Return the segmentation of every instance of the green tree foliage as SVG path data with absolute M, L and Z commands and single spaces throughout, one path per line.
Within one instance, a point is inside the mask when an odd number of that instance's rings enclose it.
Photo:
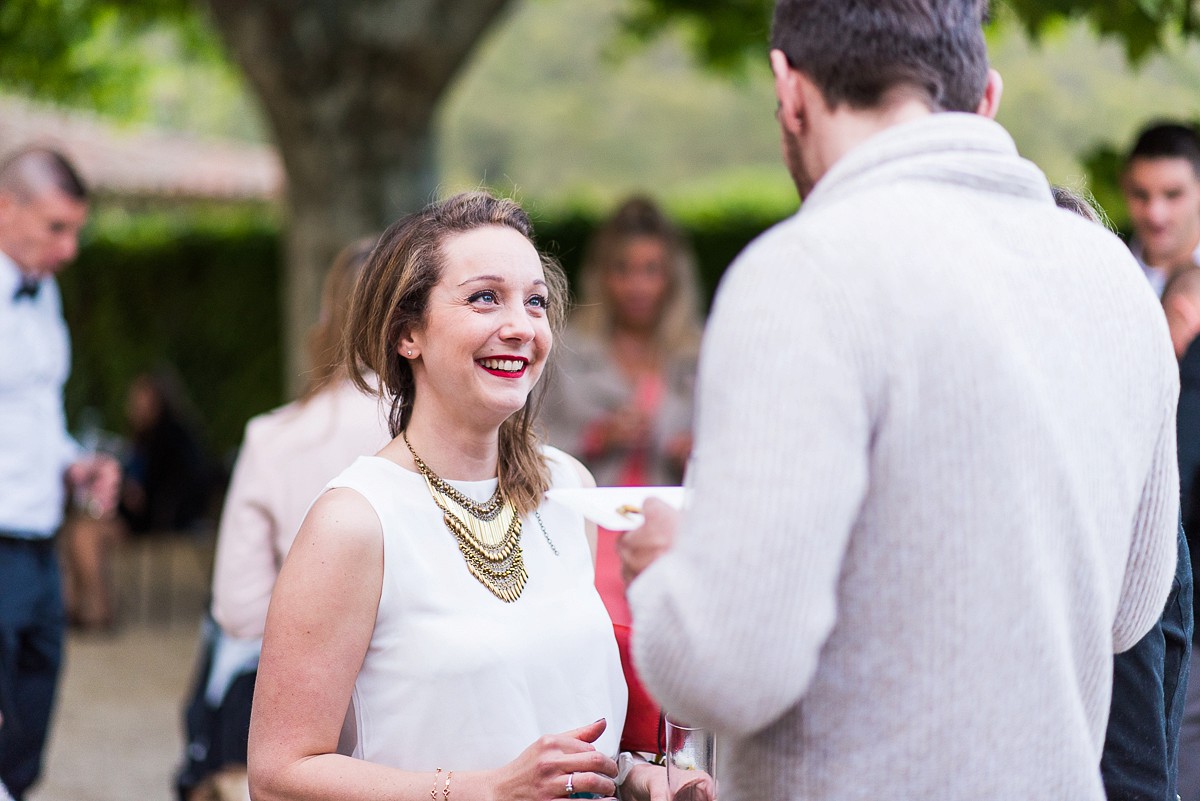
M 164 54 L 174 61 L 218 71 L 227 68 L 218 42 L 210 27 L 189 0 L 139 0 L 133 3 L 110 0 L 5 0 L 0 5 L 0 76 L 4 90 L 50 98 L 67 104 L 95 108 L 124 118 L 143 119 L 151 114 L 150 78 L 156 69 L 168 69 L 171 65 L 154 62 Z M 163 53 L 163 40 L 169 40 L 170 53 Z
M 639 38 L 649 38 L 676 24 L 683 28 L 697 53 L 704 62 L 724 71 L 740 71 L 747 57 L 762 57 L 767 45 L 773 0 L 638 0 L 624 19 L 626 29 Z
M 1028 32 L 1035 37 L 1049 26 L 1068 19 L 1087 19 L 1103 36 L 1110 36 L 1121 41 L 1131 62 L 1139 62 L 1152 51 L 1161 50 L 1171 35 L 1177 31 L 1188 37 L 1200 36 L 1196 5 L 1192 0 L 1128 0 L 1122 3 L 1109 0 L 1005 0 L 1005 4 L 1022 23 Z
M 993 6 L 1011 13 L 1034 37 L 1057 24 L 1074 19 L 1087 19 L 1102 35 L 1115 37 L 1122 42 L 1130 60 L 1135 62 L 1161 47 L 1176 30 L 1187 36 L 1200 36 L 1200 13 L 1194 0 L 1003 0 Z M 697 53 L 706 62 L 720 68 L 737 68 L 747 56 L 760 57 L 765 44 L 773 0 L 638 0 L 625 23 L 632 33 L 645 37 L 656 35 L 674 22 L 682 20 L 689 30 Z
M 284 395 L 279 365 L 282 359 L 280 288 L 281 249 L 278 228 L 261 216 L 234 211 L 193 209 L 186 213 L 163 213 L 141 218 L 135 224 L 103 217 L 90 226 L 78 260 L 60 278 L 65 317 L 73 334 L 73 367 L 65 398 L 69 417 L 74 420 L 83 407 L 99 408 L 105 428 L 120 432 L 125 425 L 124 401 L 129 384 L 138 373 L 167 365 L 177 370 L 202 416 L 212 443 L 222 453 L 240 441 L 246 418 L 280 403 Z

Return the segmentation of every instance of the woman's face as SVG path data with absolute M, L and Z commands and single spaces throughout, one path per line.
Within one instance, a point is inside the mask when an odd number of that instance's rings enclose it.
M 649 330 L 656 325 L 666 299 L 670 283 L 667 246 L 662 240 L 652 236 L 638 236 L 627 241 L 616 260 L 608 265 L 604 275 L 604 287 L 613 304 L 615 319 L 618 327 L 636 330 Z
M 495 426 L 522 408 L 543 371 L 552 344 L 546 283 L 541 262 L 532 244 L 516 230 L 500 226 L 489 226 L 450 236 L 441 245 L 444 267 L 438 282 L 431 291 L 423 325 L 400 344 L 400 355 L 411 360 L 415 384 L 414 409 L 431 404 L 442 419 L 456 418 L 469 426 Z
M 130 386 L 126 400 L 126 415 L 132 429 L 139 432 L 149 430 L 157 421 L 161 413 L 161 404 L 156 389 L 147 379 L 137 378 Z

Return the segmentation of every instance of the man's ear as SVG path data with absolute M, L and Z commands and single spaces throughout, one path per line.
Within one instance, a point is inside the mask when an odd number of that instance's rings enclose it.
M 804 124 L 804 97 L 799 84 L 797 72 L 791 67 L 782 51 L 773 48 L 768 55 L 775 80 L 775 93 L 779 104 L 777 115 L 781 125 L 791 133 L 800 133 Z
M 976 113 L 989 119 L 994 119 L 998 111 L 1003 90 L 1003 79 L 999 72 L 993 68 L 989 68 L 984 93 L 977 108 Z

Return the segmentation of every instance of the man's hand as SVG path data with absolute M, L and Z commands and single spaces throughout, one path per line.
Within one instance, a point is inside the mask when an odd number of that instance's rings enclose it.
M 680 518 L 680 512 L 669 505 L 655 498 L 647 498 L 642 510 L 646 522 L 641 527 L 621 534 L 617 544 L 622 564 L 622 576 L 627 585 L 673 545 Z
M 97 453 L 83 458 L 69 466 L 66 473 L 67 482 L 78 505 L 91 517 L 98 519 L 111 515 L 116 507 L 121 480 L 120 466 L 113 457 L 102 453 Z
M 620 790 L 620 798 L 624 801 L 669 801 L 671 796 L 667 781 L 666 767 L 647 762 L 640 762 L 633 767 Z

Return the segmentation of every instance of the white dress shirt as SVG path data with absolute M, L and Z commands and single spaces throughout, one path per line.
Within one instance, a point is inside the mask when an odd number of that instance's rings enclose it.
M 51 278 L 42 279 L 37 297 L 13 298 L 23 278 L 18 267 L 10 257 L 0 251 L 0 534 L 40 538 L 51 537 L 62 522 L 64 502 L 64 470 L 79 455 L 78 446 L 67 433 L 61 393 L 70 369 L 70 348 L 67 328 L 61 314 L 61 300 L 56 282 Z
M 1161 298 L 1169 277 L 1166 268 L 1148 265 L 1144 258 L 1143 248 L 1138 240 L 1133 239 L 1129 246 L 1132 253 L 1138 262 L 1144 274 L 1157 295 Z M 1192 262 L 1200 266 L 1200 242 L 1192 253 Z

